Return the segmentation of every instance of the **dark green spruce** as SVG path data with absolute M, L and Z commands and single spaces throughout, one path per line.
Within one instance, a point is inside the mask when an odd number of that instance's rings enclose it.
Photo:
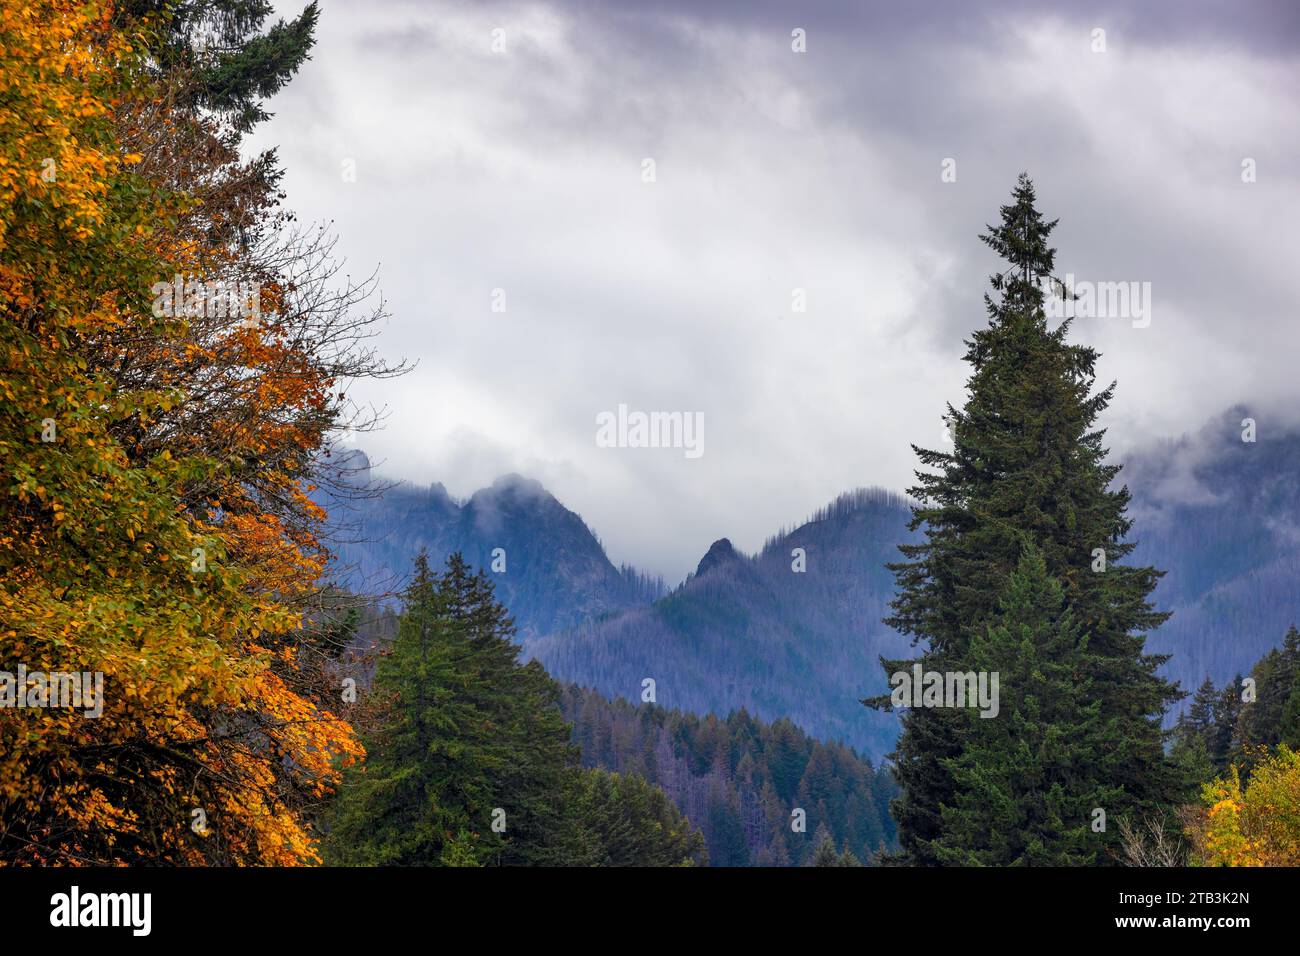
M 271 117 L 262 105 L 285 85 L 310 57 L 319 13 L 318 4 L 313 0 L 292 20 L 265 25 L 276 9 L 273 0 L 125 0 L 120 9 L 123 17 L 148 17 L 162 28 L 152 37 L 152 52 L 160 72 L 187 75 L 188 83 L 175 94 L 226 118 L 240 134 Z
M 1115 819 L 1155 816 L 1186 793 L 1182 776 L 1163 754 L 1160 714 L 1180 692 L 1155 672 L 1165 657 L 1145 653 L 1143 636 L 1166 618 L 1149 601 L 1161 572 L 1121 563 L 1131 550 L 1128 489 L 1113 487 L 1120 467 L 1108 464 L 1098 417 L 1111 401 L 1115 384 L 1094 393 L 1096 350 L 1067 341 L 1071 322 L 1048 323 L 1043 284 L 1054 276 L 1054 251 L 1047 243 L 1055 222 L 1045 222 L 1035 206 L 1034 185 L 1022 174 L 998 222 L 981 237 L 1007 264 L 985 296 L 988 323 L 969 337 L 965 359 L 971 368 L 964 408 L 947 407 L 951 449 L 915 449 L 925 470 L 917 471 L 912 527 L 924 529 L 924 541 L 900 547 L 907 560 L 892 566 L 899 589 L 888 624 L 913 638 L 925 671 L 975 670 L 972 645 L 1004 616 L 1003 600 L 1024 557 L 1038 554 L 1044 577 L 1060 588 L 1074 641 L 1088 641 L 1076 680 L 1088 688 L 1088 701 L 1054 702 L 1034 717 L 1026 699 L 1022 719 L 1038 722 L 1041 740 L 1069 739 L 1078 763 L 1063 779 L 1052 807 L 1006 806 L 1000 826 L 1010 827 L 1048 811 L 1070 816 L 1039 830 L 1040 847 L 1028 855 L 1016 845 L 981 848 L 979 862 L 1008 863 L 1085 857 L 1105 861 L 1116 836 Z M 995 763 L 982 769 L 989 780 L 1007 774 L 1013 753 L 997 743 L 997 720 L 980 720 L 951 708 L 916 708 L 906 711 L 894 761 L 901 794 L 893 808 L 905 861 L 924 865 L 953 860 L 954 835 L 978 824 L 964 814 L 962 797 L 976 771 L 962 754 L 979 752 Z M 1091 851 L 1078 847 L 1079 800 L 1096 793 L 1107 793 L 1108 830 L 1092 835 Z M 1035 654 L 1064 653 L 1057 624 L 1036 639 Z M 882 661 L 888 674 L 911 669 L 914 660 Z M 1095 549 L 1105 552 L 1105 571 L 1093 571 Z M 1001 692 L 1019 700 L 1023 690 L 1003 685 Z M 1040 800 L 1016 793 L 1015 800 Z
M 999 674 L 998 712 L 985 717 L 977 709 L 956 712 L 965 723 L 962 752 L 944 765 L 957 788 L 953 803 L 942 810 L 942 829 L 931 845 L 940 862 L 949 865 L 1018 865 L 1083 866 L 1095 864 L 1101 845 L 1093 828 L 1097 810 L 1121 806 L 1125 796 L 1114 786 L 1090 771 L 1097 747 L 1116 732 L 1117 714 L 1103 718 L 1092 675 L 1098 662 L 1091 657 L 1088 639 L 1066 605 L 1062 584 L 1048 576 L 1042 554 L 1030 544 L 1010 580 L 997 615 L 982 634 L 971 635 L 968 664 L 973 671 Z
M 498 865 L 673 865 L 704 862 L 703 841 L 660 790 L 638 779 L 582 769 L 558 706 L 559 687 L 537 662 L 518 663 L 513 622 L 493 595 L 493 583 L 454 552 L 441 575 L 435 576 L 422 555 L 406 591 L 396 639 L 376 667 L 362 737 L 368 755 L 363 765 L 350 769 L 323 823 L 325 860 L 340 865 L 457 866 Z

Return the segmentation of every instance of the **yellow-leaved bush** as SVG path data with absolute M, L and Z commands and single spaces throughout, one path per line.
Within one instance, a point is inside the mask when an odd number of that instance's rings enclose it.
M 1202 792 L 1202 805 L 1194 814 L 1188 828 L 1194 865 L 1215 866 L 1300 866 L 1300 754 L 1281 744 L 1275 752 L 1265 757 L 1254 767 L 1246 784 L 1242 784 L 1237 768 L 1233 767 L 1230 774 L 1205 785 Z

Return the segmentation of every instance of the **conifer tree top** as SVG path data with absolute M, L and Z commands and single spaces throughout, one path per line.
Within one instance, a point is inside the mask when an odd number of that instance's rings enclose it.
M 1012 202 L 1000 208 L 1001 221 L 999 225 L 987 225 L 988 232 L 979 237 L 1014 268 L 991 278 L 994 288 L 1001 291 L 1010 279 L 1018 279 L 1020 283 L 1037 288 L 1037 277 L 1053 275 L 1055 250 L 1047 245 L 1047 240 L 1059 220 L 1045 222 L 1037 208 L 1035 188 L 1027 173 L 1021 173 L 1012 194 Z

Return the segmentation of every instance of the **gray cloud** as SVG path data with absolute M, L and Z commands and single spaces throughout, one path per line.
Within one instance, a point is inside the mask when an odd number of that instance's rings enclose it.
M 746 550 L 853 485 L 907 485 L 913 465 L 908 443 L 937 444 L 944 402 L 962 400 L 962 339 L 984 320 L 981 296 L 996 262 L 977 239 L 1024 168 L 1035 177 L 1044 213 L 1058 217 L 1058 266 L 1082 279 L 1150 281 L 1154 304 L 1150 329 L 1115 319 L 1079 319 L 1074 333 L 1104 351 L 1100 377 L 1121 382 L 1109 423 L 1115 450 L 1192 430 L 1234 402 L 1294 421 L 1296 334 L 1289 286 L 1300 192 L 1294 161 L 1300 142 L 1293 104 L 1298 18 L 1291 4 L 1026 4 L 790 4 L 409 2 L 327 3 L 315 58 L 279 98 L 259 143 L 280 145 L 290 203 L 304 219 L 333 219 L 356 273 L 378 264 L 394 317 L 383 340 L 389 353 L 420 358 L 416 373 L 357 395 L 391 407 L 390 428 L 365 442 L 389 474 L 466 495 L 507 471 L 536 477 L 598 530 L 614 557 L 678 579 L 719 536 Z M 596 448 L 595 415 L 618 407 L 705 413 L 705 456 L 693 461 L 672 450 Z M 1241 183 L 1242 158 L 1257 160 L 1258 183 Z M 957 159 L 957 183 L 939 182 L 944 157 Z M 807 53 L 790 51 L 792 28 L 807 29 Z M 1107 30 L 1107 52 L 1090 51 L 1092 28 Z M 657 182 L 641 182 L 642 159 L 655 160 Z M 507 312 L 490 311 L 495 288 L 506 290 Z M 340 165 L 355 159 L 358 182 L 342 182 Z M 805 290 L 807 312 L 792 311 L 792 290 Z M 506 52 L 492 53 L 492 30 L 504 30 Z

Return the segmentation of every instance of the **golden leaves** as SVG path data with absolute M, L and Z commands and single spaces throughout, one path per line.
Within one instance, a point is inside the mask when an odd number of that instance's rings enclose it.
M 1229 776 L 1217 779 L 1203 787 L 1202 808 L 1187 828 L 1194 850 L 1194 863 L 1213 866 L 1300 866 L 1300 755 L 1281 744 L 1274 754 L 1265 757 L 1254 769 L 1247 784 L 1243 788 L 1237 768 L 1233 767 Z
M 0 842 L 0 862 L 225 862 L 287 865 L 317 860 L 295 793 L 321 794 L 362 751 L 350 726 L 315 700 L 299 678 L 303 665 L 292 642 L 276 640 L 301 625 L 301 605 L 324 565 L 311 525 L 324 516 L 300 491 L 290 464 L 321 445 L 324 384 L 315 365 L 275 331 L 198 337 L 185 321 L 149 315 L 143 293 L 158 276 L 195 272 L 212 263 L 230 264 L 230 250 L 178 233 L 172 224 L 186 199 L 148 178 L 162 148 L 123 144 L 114 123 L 123 111 L 153 97 L 134 54 L 141 36 L 115 33 L 109 3 L 51 0 L 21 4 L 0 0 L 0 340 L 7 364 L 0 382 L 0 658 L 45 671 L 100 672 L 107 692 L 99 718 L 54 709 L 0 710 L 0 817 L 20 842 Z M 206 807 L 215 823 L 211 836 L 199 841 L 188 827 L 194 805 Z M 291 523 L 269 503 L 270 490 L 308 520 Z M 263 304 L 279 311 L 285 292 L 273 284 Z M 57 424 L 57 440 L 42 440 L 39 425 L 48 418 Z M 188 556 L 197 548 L 207 556 L 198 572 Z M 168 120 L 177 128 L 198 121 L 180 114 Z

